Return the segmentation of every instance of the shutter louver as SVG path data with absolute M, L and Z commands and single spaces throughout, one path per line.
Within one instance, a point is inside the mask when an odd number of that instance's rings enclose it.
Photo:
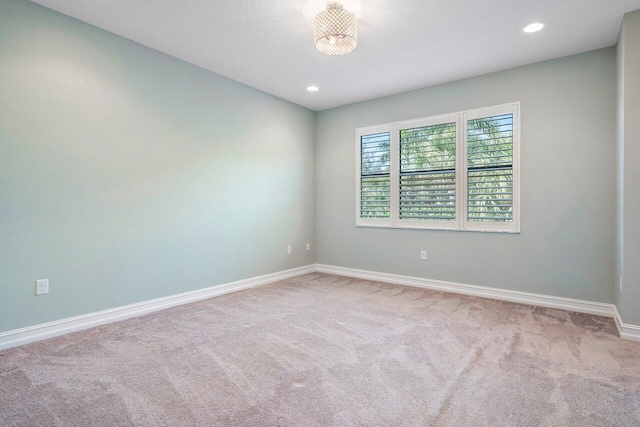
M 454 122 L 401 130 L 399 136 L 400 162 L 399 215 L 400 219 L 411 220 L 456 220 L 456 191 L 456 123 Z
M 484 222 L 508 222 L 513 220 L 513 114 L 505 114 L 497 116 L 475 119 L 467 121 L 467 221 Z
M 360 177 L 360 217 L 369 219 L 382 218 L 390 218 L 390 132 L 380 133 L 362 136 L 360 143 L 360 166 L 361 170 Z

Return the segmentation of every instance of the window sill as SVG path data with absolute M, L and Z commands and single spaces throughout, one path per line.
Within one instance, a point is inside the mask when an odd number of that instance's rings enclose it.
M 511 230 L 503 229 L 480 228 L 466 229 L 451 227 L 418 226 L 410 225 L 412 226 L 402 225 L 396 226 L 381 224 L 361 224 L 356 224 L 356 227 L 361 228 L 384 228 L 393 229 L 416 230 L 448 231 L 467 232 L 489 233 L 512 234 L 520 234 L 520 229 Z

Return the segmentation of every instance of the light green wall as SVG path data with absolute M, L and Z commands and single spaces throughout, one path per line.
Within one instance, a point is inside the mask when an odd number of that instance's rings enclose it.
M 317 115 L 316 167 L 318 263 L 596 301 L 613 302 L 611 279 L 614 274 L 614 211 L 616 76 L 614 47 L 595 51 L 369 101 L 323 111 Z M 522 181 L 521 234 L 488 234 L 468 232 L 388 229 L 355 227 L 355 128 L 506 103 L 521 101 Z M 419 260 L 419 250 L 427 250 L 429 260 L 425 262 Z
M 23 0 L 0 0 L 0 332 L 304 265 L 314 262 L 604 302 L 613 302 L 615 220 L 616 50 L 609 48 L 315 113 Z M 511 102 L 521 101 L 522 131 L 522 231 L 519 235 L 355 228 L 355 129 L 359 127 Z M 623 298 L 615 298 L 626 322 L 639 324 L 640 289 L 626 291 Z M 35 298 L 34 279 L 50 278 L 51 294 Z M 429 262 L 419 261 L 419 250 L 428 250 Z M 632 234 L 625 247 L 640 248 Z M 637 196 L 629 214 L 640 212 Z M 636 141 L 638 128 L 625 127 Z M 311 252 L 303 251 L 305 242 L 313 243 Z M 288 244 L 293 245 L 293 255 L 285 255 Z M 639 114 L 635 102 L 628 114 Z M 624 175 L 625 183 L 636 177 Z
M 315 113 L 26 1 L 0 0 L 0 332 L 314 263 L 316 252 L 303 250 L 307 241 L 315 247 L 314 149 Z M 50 295 L 34 297 L 34 279 L 50 278 Z M 288 244 L 293 245 L 293 255 L 285 255 Z
M 616 256 L 617 276 L 623 277 L 623 288 L 621 293 L 615 279 L 616 304 L 624 322 L 634 325 L 640 325 L 640 221 L 640 193 L 638 189 L 640 182 L 640 11 L 625 14 L 617 48 L 618 60 L 618 156 L 617 229 Z

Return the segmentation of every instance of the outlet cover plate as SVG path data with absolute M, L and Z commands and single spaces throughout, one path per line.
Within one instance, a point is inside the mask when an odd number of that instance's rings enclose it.
M 50 293 L 49 292 L 49 280 L 47 279 L 38 279 L 40 280 L 36 280 L 36 295 L 41 295 Z

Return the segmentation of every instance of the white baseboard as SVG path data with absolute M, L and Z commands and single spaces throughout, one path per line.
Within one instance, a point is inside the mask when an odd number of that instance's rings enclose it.
M 134 317 L 171 307 L 243 290 L 267 284 L 316 271 L 315 264 L 296 268 L 197 290 L 146 301 L 92 313 L 0 333 L 0 350 L 9 348 L 85 329 Z
M 624 339 L 640 342 L 640 326 L 636 325 L 625 324 L 622 319 L 616 307 L 614 305 L 614 318 L 620 337 Z
M 621 338 L 640 342 L 640 326 L 627 324 L 623 322 L 615 305 L 611 304 L 588 301 L 524 292 L 480 286 L 420 278 L 334 266 L 317 264 L 315 269 L 319 272 L 391 283 L 435 290 L 482 297 L 525 304 L 559 309 L 576 312 L 598 315 L 613 318 Z
M 422 278 L 362 270 L 317 264 L 317 271 L 321 272 L 385 282 L 455 293 L 526 304 L 610 317 L 614 317 L 614 306 L 610 304 L 573 299 L 502 289 Z

